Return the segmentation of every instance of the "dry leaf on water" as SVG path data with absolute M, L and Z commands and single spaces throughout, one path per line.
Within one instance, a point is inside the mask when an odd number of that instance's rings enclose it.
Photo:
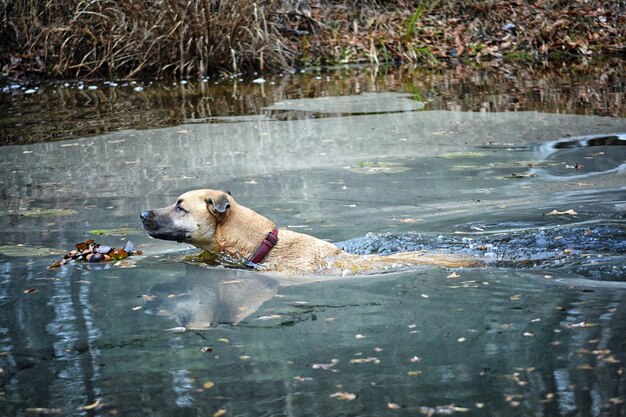
M 350 360 L 350 363 L 353 364 L 369 363 L 380 364 L 381 360 L 375 357 L 367 357 L 365 358 L 355 358 Z
M 569 210 L 563 211 L 553 210 L 550 212 L 546 213 L 546 215 L 577 215 L 578 213 L 571 209 Z
M 57 268 L 68 263 L 81 261 L 86 262 L 95 263 L 124 260 L 130 256 L 143 254 L 141 250 L 135 250 L 131 241 L 126 241 L 124 248 L 114 248 L 96 243 L 92 238 L 83 242 L 76 243 L 74 250 L 67 252 L 62 260 L 53 262 L 48 268 Z M 118 266 L 117 262 L 114 266 Z
M 63 409 L 59 408 L 48 408 L 36 407 L 32 407 L 30 408 L 26 408 L 26 411 L 30 413 L 44 415 L 59 414 L 63 413 Z
M 337 392 L 335 393 L 330 395 L 329 397 L 331 398 L 335 398 L 339 400 L 350 401 L 354 400 L 359 396 L 353 393 L 343 392 Z
M 100 399 L 98 399 L 93 403 L 85 406 L 79 407 L 78 406 L 78 410 L 86 411 L 94 409 L 98 407 L 102 404 Z

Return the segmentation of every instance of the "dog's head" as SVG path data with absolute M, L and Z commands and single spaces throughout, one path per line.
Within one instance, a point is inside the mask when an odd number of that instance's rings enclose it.
M 215 233 L 217 225 L 225 219 L 234 201 L 228 192 L 207 189 L 187 191 L 179 197 L 174 204 L 167 207 L 143 211 L 140 215 L 144 230 L 151 236 L 159 239 L 190 243 L 208 249 L 215 247 Z

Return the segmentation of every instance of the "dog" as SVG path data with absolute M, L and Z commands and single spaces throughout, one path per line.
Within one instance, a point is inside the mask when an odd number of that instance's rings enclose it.
M 347 253 L 331 243 L 308 235 L 277 227 L 271 220 L 242 205 L 238 204 L 229 192 L 209 189 L 199 189 L 184 193 L 169 207 L 143 211 L 140 216 L 145 231 L 154 238 L 191 244 L 205 251 L 202 259 L 210 263 L 233 267 L 241 267 L 294 275 L 318 274 L 343 276 L 350 275 L 373 274 L 404 269 L 413 265 L 428 265 L 453 268 L 479 267 L 485 264 L 479 259 L 448 254 L 417 252 L 407 252 L 383 256 L 379 255 L 358 255 Z

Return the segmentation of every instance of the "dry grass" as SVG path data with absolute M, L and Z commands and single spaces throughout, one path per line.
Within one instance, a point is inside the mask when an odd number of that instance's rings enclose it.
M 267 18 L 279 11 L 279 1 L 161 0 L 142 1 L 128 0 L 52 0 L 46 1 L 16 0 L 0 7 L 0 15 L 4 15 L 0 35 L 6 40 L 4 45 L 11 53 L 10 65 L 18 66 L 26 60 L 31 66 L 25 70 L 60 77 L 119 76 L 131 78 L 146 74 L 153 76 L 171 75 L 185 77 L 220 71 L 238 72 L 253 69 L 263 70 L 289 64 L 291 53 Z
M 187 77 L 222 72 L 262 71 L 301 66 L 346 63 L 416 62 L 425 65 L 437 66 L 450 62 L 475 63 L 517 61 L 562 61 L 566 59 L 585 59 L 626 53 L 626 0 L 538 0 L 533 2 L 500 0 L 361 0 L 340 1 L 326 0 L 73 0 L 0 0 L 0 56 L 2 75 L 12 77 L 39 75 L 48 78 L 108 77 L 129 78 L 164 76 Z

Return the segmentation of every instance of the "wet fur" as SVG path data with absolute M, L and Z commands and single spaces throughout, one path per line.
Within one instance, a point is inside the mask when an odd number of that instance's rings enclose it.
M 232 196 L 223 191 L 203 189 L 190 191 L 180 196 L 175 204 L 168 207 L 143 212 L 141 216 L 144 228 L 149 235 L 156 238 L 189 243 L 206 251 L 211 259 L 218 263 L 234 264 L 250 259 L 268 232 L 275 228 L 275 224 L 265 217 L 248 208 L 237 203 Z M 293 274 L 322 274 L 345 275 L 368 274 L 401 269 L 409 265 L 431 265 L 454 268 L 483 266 L 482 262 L 476 259 L 446 254 L 415 252 L 408 252 L 385 256 L 373 255 L 356 255 L 345 252 L 333 244 L 311 236 L 286 229 L 279 229 L 279 242 L 269 253 L 260 266 L 264 270 Z

